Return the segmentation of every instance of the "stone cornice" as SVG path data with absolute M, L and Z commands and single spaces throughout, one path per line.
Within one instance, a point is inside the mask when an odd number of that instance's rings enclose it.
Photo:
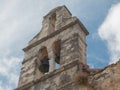
M 78 23 L 82 29 L 85 34 L 88 35 L 89 33 L 84 26 L 79 20 L 79 18 L 78 20 L 75 16 L 75 20 L 74 20 L 66 25 L 62 27 L 58 30 L 57 30 L 51 34 L 45 37 L 44 37 L 41 39 L 37 41 L 32 44 L 31 44 L 22 50 L 24 51 L 24 52 L 32 48 L 32 47 L 36 47 L 34 46 L 38 45 L 43 42 L 49 39 L 50 38 L 51 38 L 60 33 L 64 31 L 64 30 L 68 30 L 66 29 Z
M 22 63 L 23 64 L 26 62 L 35 58 L 37 59 L 37 55 L 35 55 L 27 59 L 24 59 Z

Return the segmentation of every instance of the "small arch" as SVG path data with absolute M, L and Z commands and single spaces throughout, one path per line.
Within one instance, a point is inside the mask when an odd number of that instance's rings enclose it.
M 49 34 L 53 33 L 55 30 L 56 18 L 56 13 L 53 13 L 49 18 Z
M 40 61 L 39 70 L 43 73 L 47 73 L 49 70 L 49 59 L 47 49 L 44 45 L 39 51 L 38 56 Z
M 54 30 L 52 31 L 55 31 L 55 27 L 56 19 L 56 13 L 55 13 L 51 15 L 51 24 Z
M 53 51 L 55 55 L 55 62 L 58 64 L 60 64 L 60 56 L 61 44 L 61 40 L 58 40 L 54 42 L 53 45 Z

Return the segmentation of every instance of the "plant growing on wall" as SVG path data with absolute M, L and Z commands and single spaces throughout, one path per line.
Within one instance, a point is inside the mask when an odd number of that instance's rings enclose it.
M 80 73 L 76 76 L 76 82 L 81 85 L 88 85 L 88 75 L 85 73 L 82 72 Z

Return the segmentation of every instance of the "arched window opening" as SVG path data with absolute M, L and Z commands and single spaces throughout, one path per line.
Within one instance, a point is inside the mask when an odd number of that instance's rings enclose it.
M 61 40 L 58 40 L 54 42 L 53 45 L 53 51 L 55 55 L 55 61 L 58 65 L 55 66 L 59 66 L 60 62 L 60 56 L 61 44 Z
M 49 34 L 55 31 L 55 27 L 56 19 L 56 13 L 52 14 L 49 18 L 50 21 L 49 26 Z
M 40 63 L 39 68 L 39 70 L 43 73 L 47 73 L 49 70 L 49 61 L 47 49 L 46 47 L 42 47 L 39 52 L 39 57 L 41 65 Z
M 51 24 L 53 28 L 53 31 L 55 31 L 55 27 L 56 17 L 56 13 L 54 13 L 51 17 Z

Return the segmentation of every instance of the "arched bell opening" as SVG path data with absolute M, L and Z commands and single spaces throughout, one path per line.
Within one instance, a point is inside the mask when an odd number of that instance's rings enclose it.
M 58 40 L 54 42 L 53 45 L 53 51 L 55 55 L 56 68 L 58 68 L 60 65 L 60 56 L 61 44 L 61 40 Z
M 39 51 L 39 57 L 40 63 L 39 68 L 40 72 L 45 73 L 49 72 L 49 61 L 47 49 L 46 47 L 42 47 Z

